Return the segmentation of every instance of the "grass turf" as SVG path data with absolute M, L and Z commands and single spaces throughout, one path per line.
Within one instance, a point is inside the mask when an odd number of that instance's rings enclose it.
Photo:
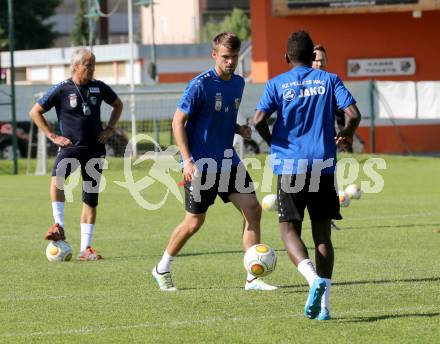
M 277 270 L 265 280 L 282 288 L 274 292 L 247 292 L 243 290 L 245 277 L 242 265 L 241 218 L 234 208 L 219 201 L 209 210 L 206 223 L 199 233 L 190 240 L 173 266 L 175 284 L 180 290 L 175 293 L 161 293 L 149 273 L 161 255 L 173 228 L 183 217 L 183 207 L 172 195 L 159 211 L 148 211 L 138 206 L 128 192 L 113 182 L 124 180 L 121 159 L 111 159 L 106 173 L 107 187 L 100 197 L 94 244 L 106 259 L 96 262 L 48 263 L 45 257 L 46 242 L 41 239 L 52 221 L 48 192 L 49 177 L 1 175 L 0 281 L 0 343 L 7 343 L 276 343 L 431 343 L 438 342 L 440 335 L 440 266 L 438 262 L 440 242 L 440 213 L 439 160 L 432 158 L 400 157 L 383 156 L 388 168 L 379 172 L 385 180 L 384 190 L 377 194 L 362 194 L 362 199 L 341 210 L 345 219 L 337 223 L 343 230 L 332 232 L 336 258 L 331 299 L 333 321 L 325 322 L 307 319 L 301 314 L 307 295 L 306 283 L 289 261 L 279 236 L 276 213 L 264 212 L 262 223 L 262 241 L 276 248 L 278 256 Z M 75 202 L 66 204 L 66 229 L 76 257 L 79 247 L 80 190 L 75 191 Z M 148 200 L 160 200 L 165 189 L 158 182 L 141 192 Z M 313 258 L 310 224 L 307 218 L 304 223 L 303 236 Z M 148 173 L 148 163 L 136 167 L 135 175 L 138 180 Z M 251 171 L 254 181 L 261 181 L 260 171 Z M 369 156 L 356 156 L 362 166 Z M 362 173 L 357 182 L 369 179 Z

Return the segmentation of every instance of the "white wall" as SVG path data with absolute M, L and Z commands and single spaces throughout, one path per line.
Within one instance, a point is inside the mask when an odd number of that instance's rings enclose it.
M 200 26 L 199 9 L 199 0 L 161 0 L 154 5 L 155 27 L 155 44 L 161 44 L 194 43 L 197 41 L 198 31 Z M 151 27 L 151 8 L 142 7 L 141 14 L 142 44 L 152 44 Z

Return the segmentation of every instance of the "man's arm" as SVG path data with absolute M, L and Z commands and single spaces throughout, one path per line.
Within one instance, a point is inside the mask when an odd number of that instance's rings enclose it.
M 190 153 L 187 134 L 185 129 L 185 125 L 188 118 L 188 116 L 179 109 L 176 109 L 173 119 L 172 123 L 173 133 L 182 156 L 183 161 L 184 165 L 183 172 L 183 176 L 185 181 L 192 181 L 196 173 L 196 167 L 192 161 L 191 153 Z
M 123 107 L 123 103 L 118 96 L 115 101 L 111 104 L 112 108 L 111 114 L 106 128 L 99 134 L 98 141 L 102 143 L 105 143 L 113 134 L 115 130 L 116 123 L 117 123 L 121 115 Z
M 49 127 L 45 118 L 43 115 L 45 111 L 42 106 L 37 102 L 32 108 L 29 113 L 29 115 L 38 128 L 43 131 L 50 140 L 55 144 L 62 147 L 68 146 L 73 143 L 68 138 L 61 136 L 56 135 Z
M 337 134 L 336 139 L 336 144 L 344 142 L 348 142 L 350 145 L 353 141 L 353 136 L 359 124 L 361 119 L 361 115 L 356 105 L 353 104 L 344 109 L 345 116 L 346 114 L 348 118 L 348 121 L 345 127 Z
M 267 117 L 266 113 L 260 110 L 256 110 L 253 121 L 255 127 L 257 131 L 260 135 L 268 144 L 270 147 L 271 141 L 271 135 L 268 124 L 266 119 Z
M 235 134 L 237 134 L 241 136 L 246 140 L 251 140 L 252 130 L 248 124 L 241 125 L 237 123 L 235 129 Z

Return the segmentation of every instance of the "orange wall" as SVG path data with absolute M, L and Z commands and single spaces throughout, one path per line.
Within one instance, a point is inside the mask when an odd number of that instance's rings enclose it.
M 195 72 L 191 73 L 159 73 L 158 76 L 159 82 L 164 83 L 186 83 L 193 79 L 195 77 L 201 73 L 199 72 Z
M 310 33 L 315 44 L 322 43 L 327 49 L 329 57 L 328 69 L 337 74 L 344 80 L 360 80 L 369 78 L 348 78 L 346 74 L 346 67 L 347 59 L 352 58 L 416 57 L 416 74 L 412 76 L 374 77 L 378 80 L 440 80 L 440 69 L 436 60 L 440 53 L 440 10 L 434 11 L 422 11 L 422 18 L 414 19 L 411 12 L 364 14 L 304 16 L 271 17 L 270 0 L 251 0 L 251 13 L 253 53 L 253 82 L 262 82 L 289 69 L 283 58 L 285 50 L 287 38 L 290 33 L 304 28 Z
M 440 152 L 440 140 L 438 139 L 440 136 L 440 124 L 432 124 L 430 125 L 400 125 L 396 127 L 392 126 L 377 126 L 375 129 L 375 153 L 411 153 L 434 152 Z M 365 152 L 371 152 L 370 139 L 370 127 L 360 127 L 357 129 L 357 133 L 365 142 Z

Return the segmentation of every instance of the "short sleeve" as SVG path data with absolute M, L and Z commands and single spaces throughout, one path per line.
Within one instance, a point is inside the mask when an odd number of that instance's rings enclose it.
M 351 94 L 347 89 L 340 78 L 338 76 L 334 75 L 334 94 L 336 101 L 337 108 L 340 109 L 344 110 L 345 109 L 356 102 L 352 95 Z
M 276 99 L 276 93 L 272 82 L 269 80 L 266 84 L 264 92 L 257 106 L 257 110 L 263 111 L 264 112 L 268 115 L 270 115 L 276 111 L 277 111 L 278 105 Z
M 180 99 L 178 104 L 178 108 L 184 113 L 189 116 L 193 115 L 199 109 L 202 104 L 204 99 L 203 94 L 203 83 L 199 80 L 194 80 L 189 83 Z
M 117 98 L 117 94 L 114 92 L 112 88 L 103 82 L 102 82 L 100 86 L 100 90 L 102 93 L 103 100 L 108 104 L 110 105 L 114 103 Z
M 56 105 L 59 99 L 60 88 L 61 88 L 60 84 L 58 84 L 49 89 L 46 94 L 43 95 L 37 102 L 45 111 L 49 111 L 52 107 Z

